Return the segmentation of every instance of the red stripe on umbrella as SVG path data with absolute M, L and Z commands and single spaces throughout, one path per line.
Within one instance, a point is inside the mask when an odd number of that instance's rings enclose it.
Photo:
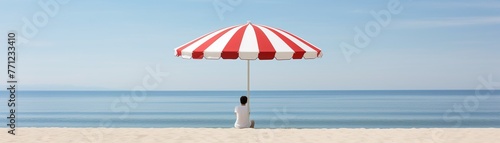
M 258 58 L 261 60 L 273 60 L 276 52 L 273 46 L 266 35 L 264 33 L 261 29 L 253 25 L 252 26 L 253 30 L 254 29 L 256 36 L 258 44 L 259 50 Z
M 182 50 L 183 50 L 192 44 L 205 37 L 217 31 L 212 31 L 214 32 L 211 32 L 200 37 L 185 44 L 175 50 L 176 52 L 176 56 L 181 56 L 182 54 L 181 55 Z
M 236 32 L 231 38 L 224 48 L 221 54 L 221 57 L 224 59 L 236 59 L 239 57 L 239 53 L 238 52 L 240 48 L 241 42 L 245 31 L 248 25 L 245 25 Z
M 284 30 L 278 29 L 279 30 L 288 34 L 294 37 L 310 47 L 311 48 L 315 50 L 316 52 L 317 50 L 317 56 L 320 57 L 321 57 L 322 53 L 321 55 L 321 50 L 315 46 L 306 41 L 299 37 Z
M 227 33 L 230 30 L 234 28 L 235 27 L 230 27 L 232 28 L 228 28 L 219 33 L 212 37 L 208 40 L 202 44 L 197 48 L 193 51 L 192 56 L 193 59 L 202 59 L 204 56 L 204 52 L 208 46 L 209 46 L 213 43 L 223 35 Z
M 288 38 L 286 37 L 282 34 L 273 29 L 266 26 L 262 26 L 269 30 L 273 32 L 275 34 L 282 40 L 290 47 L 291 47 L 293 51 L 295 51 L 292 58 L 295 59 L 301 59 L 304 55 L 305 51 L 301 48 L 295 43 Z
M 183 50 L 195 42 L 196 42 L 201 39 L 210 34 L 212 33 L 208 33 L 208 34 L 202 36 L 196 39 L 191 41 L 184 45 L 180 47 L 175 50 L 176 52 L 176 56 L 181 56 L 182 54 L 181 55 L 182 50 Z

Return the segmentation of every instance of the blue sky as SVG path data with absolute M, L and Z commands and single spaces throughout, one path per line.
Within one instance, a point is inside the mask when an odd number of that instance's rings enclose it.
M 378 34 L 370 39 L 370 43 L 358 53 L 351 55 L 348 62 L 340 46 L 342 42 L 354 45 L 355 31 L 356 27 L 362 29 L 371 22 L 377 22 L 371 12 L 387 11 L 390 0 L 363 1 L 359 0 L 344 1 L 266 0 L 229 0 L 116 1 L 36 0 L 20 0 L 16 1 L 2 1 L 0 8 L 0 31 L 6 35 L 7 31 L 15 30 L 29 41 L 18 46 L 18 67 L 19 89 L 28 90 L 131 90 L 143 84 L 143 79 L 149 75 L 146 68 L 159 66 L 162 72 L 167 73 L 153 90 L 246 90 L 246 62 L 238 60 L 186 60 L 173 56 L 173 49 L 204 34 L 221 28 L 245 23 L 249 20 L 255 23 L 284 29 L 301 37 L 322 49 L 324 53 L 323 58 L 311 60 L 269 61 L 251 61 L 251 89 L 256 90 L 282 90 L 297 89 L 312 90 L 317 89 L 324 90 L 423 89 L 474 89 L 480 84 L 478 77 L 491 75 L 498 81 L 500 74 L 500 1 L 480 1 L 452 0 L 435 1 L 429 0 L 400 0 L 400 12 L 392 15 L 387 27 L 382 26 Z M 35 26 L 38 32 L 31 35 L 23 35 L 22 31 L 27 21 L 33 22 L 33 16 L 47 15 L 45 23 Z M 58 6 L 57 12 L 47 13 L 39 2 L 55 2 Z M 218 14 L 214 4 L 227 9 L 224 13 Z M 1 36 L 1 43 L 6 42 L 6 36 Z M 6 69 L 2 67 L 1 75 L 6 75 Z M 5 53 L 0 55 L 0 59 L 6 59 Z M 1 82 L 2 86 L 6 86 L 6 82 Z

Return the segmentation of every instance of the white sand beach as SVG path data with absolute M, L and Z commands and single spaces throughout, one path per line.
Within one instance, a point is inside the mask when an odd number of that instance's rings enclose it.
M 18 128 L 15 136 L 8 134 L 5 128 L 5 133 L 0 135 L 0 142 L 63 142 L 67 143 L 80 142 L 84 143 L 87 142 L 125 143 L 140 142 L 177 142 L 181 143 L 202 142 L 210 143 L 227 142 L 241 142 L 248 143 L 267 142 L 300 143 L 304 142 L 321 143 L 343 142 L 344 143 L 404 143 L 487 143 L 498 142 L 500 139 L 500 128 L 464 128 L 460 129 L 450 128 L 443 129 L 439 128 L 397 129 L 243 129 L 221 128 Z

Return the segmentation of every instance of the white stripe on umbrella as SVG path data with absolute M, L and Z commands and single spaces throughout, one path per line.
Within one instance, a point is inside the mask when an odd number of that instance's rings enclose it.
M 225 34 L 220 37 L 219 39 L 212 44 L 204 51 L 204 55 L 206 59 L 220 59 L 222 51 L 229 40 L 231 39 L 238 29 L 239 29 L 244 26 L 240 26 L 232 29 Z
M 278 60 L 287 60 L 291 59 L 295 51 L 284 42 L 284 40 L 283 40 L 271 31 L 265 28 L 255 25 L 262 30 L 270 41 L 274 48 L 276 52 L 275 54 L 275 58 Z
M 297 36 L 294 35 L 286 31 L 280 29 L 274 28 L 272 29 L 277 29 L 277 31 L 284 33 L 286 33 L 283 35 L 291 36 L 290 39 L 291 39 L 295 42 L 294 43 L 300 44 L 298 45 L 306 51 L 306 52 L 304 56 L 305 59 L 313 59 L 317 57 L 322 57 L 322 54 L 320 49 L 306 41 Z M 270 28 L 272 27 L 267 27 Z
M 280 31 L 276 29 L 264 26 L 265 27 L 281 38 L 294 52 L 293 56 L 291 57 L 294 59 L 299 59 L 303 58 L 304 54 L 306 51 L 298 45 L 296 44 L 299 43 L 299 44 L 302 42 L 300 42 L 293 37 L 289 35 L 286 33 Z M 305 45 L 301 47 L 306 47 Z
M 202 44 L 209 40 L 209 39 L 222 32 L 223 32 L 228 29 L 234 28 L 236 26 L 226 28 L 216 31 L 215 31 L 199 38 L 193 41 L 192 42 L 182 46 L 177 49 L 184 49 L 180 51 L 182 57 L 188 59 L 193 58 L 193 55 L 192 55 L 195 49 L 196 50 Z M 178 51 L 177 54 L 179 53 Z M 179 56 L 178 54 L 177 56 Z
M 186 44 L 175 49 L 175 55 L 185 58 L 202 59 L 202 58 L 211 59 L 234 59 L 239 58 L 245 60 L 253 60 L 257 59 L 266 60 L 275 59 L 279 60 L 300 59 L 304 58 L 309 59 L 317 58 L 322 56 L 321 50 L 308 42 L 290 33 L 283 30 L 267 26 L 257 25 L 248 23 L 244 25 L 228 27 L 205 35 Z
M 254 60 L 258 58 L 259 49 L 257 44 L 258 42 L 256 38 L 255 32 L 252 26 L 247 26 L 244 34 L 242 38 L 242 39 L 239 51 L 239 57 L 244 60 Z

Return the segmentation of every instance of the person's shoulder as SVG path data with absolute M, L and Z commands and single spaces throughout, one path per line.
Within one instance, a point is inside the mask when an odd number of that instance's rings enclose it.
M 235 106 L 235 109 L 240 109 L 245 106 L 237 105 L 239 106 Z

